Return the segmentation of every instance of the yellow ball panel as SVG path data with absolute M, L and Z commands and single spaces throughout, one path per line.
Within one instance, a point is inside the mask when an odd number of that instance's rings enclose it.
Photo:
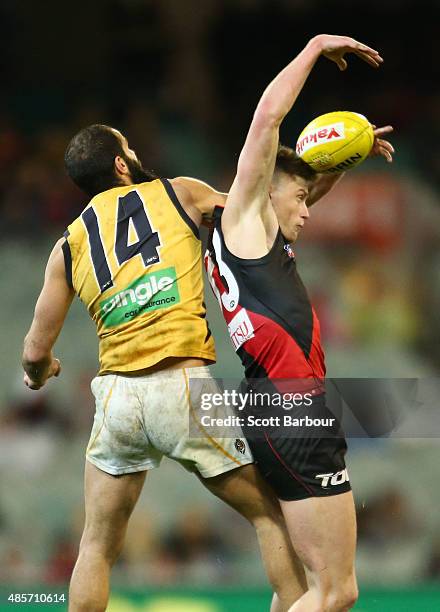
M 317 172 L 332 173 L 348 170 L 362 163 L 369 154 L 374 141 L 373 128 L 366 118 L 360 114 L 347 111 L 338 111 L 319 116 L 307 125 L 299 136 L 296 147 L 297 154 Z

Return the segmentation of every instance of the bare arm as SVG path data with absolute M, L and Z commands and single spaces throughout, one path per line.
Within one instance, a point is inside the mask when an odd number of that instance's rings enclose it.
M 180 202 L 197 226 L 211 224 L 211 217 L 215 206 L 225 207 L 228 194 L 217 191 L 205 182 L 194 178 L 186 177 L 177 177 L 169 180 Z M 310 206 L 316 202 L 332 189 L 335 185 L 345 174 L 341 173 L 337 175 L 319 175 L 309 194 L 307 205 Z M 371 155 L 383 155 L 388 161 L 392 161 L 391 155 L 394 151 L 393 146 L 387 141 L 378 137 L 393 130 L 390 125 L 383 128 L 374 129 L 375 141 Z M 247 210 L 247 200 L 239 204 L 240 209 Z M 232 200 L 228 200 L 228 211 Z
M 342 173 L 328 175 L 326 174 L 318 174 L 314 180 L 313 185 L 309 188 L 309 192 L 306 203 L 308 208 L 313 205 L 333 189 L 336 185 L 342 179 L 346 172 L 340 172 Z
M 44 385 L 48 378 L 59 375 L 61 362 L 53 357 L 52 349 L 64 323 L 65 318 L 74 296 L 74 291 L 67 284 L 62 246 L 65 239 L 61 238 L 56 244 L 49 258 L 45 274 L 44 284 L 36 305 L 33 321 L 24 342 L 24 348 L 22 361 L 25 372 L 24 379 L 25 384 L 32 389 L 38 389 Z
M 285 67 L 269 85 L 264 92 L 258 104 L 243 148 L 239 159 L 236 176 L 228 197 L 228 205 L 223 216 L 224 227 L 234 225 L 243 215 L 253 217 L 268 203 L 268 192 L 273 173 L 278 145 L 280 124 L 295 102 L 304 84 L 319 56 L 323 55 L 336 63 L 341 70 L 345 70 L 347 65 L 343 55 L 351 51 L 375 67 L 379 66 L 382 59 L 376 51 L 348 37 L 320 35 L 312 39 L 293 61 Z
M 198 227 L 202 224 L 208 224 L 214 209 L 217 206 L 224 206 L 227 198 L 227 194 L 217 191 L 205 182 L 189 177 L 179 177 L 169 180 L 181 204 L 187 213 Z

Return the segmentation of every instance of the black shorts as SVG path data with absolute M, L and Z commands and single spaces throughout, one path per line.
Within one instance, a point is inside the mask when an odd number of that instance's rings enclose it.
M 345 463 L 345 455 L 347 447 L 343 432 L 337 419 L 333 419 L 333 424 L 322 427 L 316 426 L 312 427 L 308 426 L 292 428 L 288 426 L 264 426 L 258 429 L 254 427 L 243 427 L 243 431 L 247 439 L 259 471 L 274 490 L 279 499 L 286 501 L 298 500 L 316 496 L 333 496 L 351 490 L 348 474 Z M 313 404 L 305 409 L 300 409 L 289 415 L 292 419 L 319 418 L 326 424 L 326 419 L 334 417 L 327 407 L 324 394 L 313 399 Z M 278 416 L 283 420 L 285 412 L 274 410 L 265 412 L 264 416 Z M 261 416 L 261 411 L 253 410 L 246 415 L 247 419 L 250 413 Z

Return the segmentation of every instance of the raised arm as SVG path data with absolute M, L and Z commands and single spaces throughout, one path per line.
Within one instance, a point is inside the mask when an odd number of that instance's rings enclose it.
M 74 296 L 74 292 L 67 283 L 65 265 L 62 247 L 65 239 L 61 238 L 56 244 L 49 258 L 46 269 L 44 285 L 37 302 L 33 320 L 29 331 L 25 338 L 22 362 L 25 371 L 24 378 L 24 383 L 32 389 L 38 389 L 44 385 L 48 378 L 60 375 L 60 362 L 52 356 L 52 349 L 64 323 L 65 318 Z
M 336 63 L 342 71 L 348 66 L 343 54 L 352 52 L 374 67 L 378 67 L 383 60 L 375 50 L 351 38 L 343 36 L 320 35 L 313 38 L 293 61 L 285 67 L 269 85 L 264 92 L 257 106 L 238 164 L 236 177 L 229 193 L 228 202 L 223 218 L 225 225 L 236 222 L 244 215 L 256 216 L 268 202 L 268 194 L 275 163 L 279 137 L 279 126 L 295 102 L 306 80 L 319 56 L 323 55 Z

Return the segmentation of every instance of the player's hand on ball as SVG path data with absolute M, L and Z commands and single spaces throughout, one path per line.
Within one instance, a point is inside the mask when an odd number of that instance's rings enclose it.
M 52 377 L 58 377 L 61 371 L 61 364 L 59 359 L 53 358 L 48 370 L 47 374 L 45 378 L 38 381 L 33 379 L 25 372 L 23 380 L 26 386 L 33 390 L 38 390 L 43 387 L 47 380 Z
M 393 131 L 393 127 L 389 125 L 384 127 L 378 128 L 374 125 L 373 126 L 374 142 L 371 150 L 369 154 L 370 157 L 383 156 L 388 163 L 392 163 L 393 159 L 393 155 L 395 151 L 394 148 L 390 142 L 386 140 L 381 138 L 382 135 L 387 134 Z
M 344 36 L 330 35 L 321 34 L 314 38 L 318 41 L 321 49 L 321 53 L 330 60 L 335 62 L 341 71 L 347 69 L 347 63 L 343 56 L 347 53 L 353 53 L 372 66 L 378 68 L 383 61 L 383 59 L 377 51 L 352 38 Z

